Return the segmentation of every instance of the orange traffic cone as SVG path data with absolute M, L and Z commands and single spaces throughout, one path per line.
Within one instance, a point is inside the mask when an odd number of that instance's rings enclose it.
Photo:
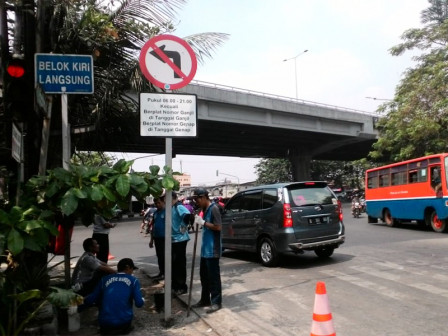
M 114 256 L 110 254 L 110 251 L 108 255 L 108 260 L 111 260 L 116 258 Z
M 312 326 L 311 329 L 311 336 L 335 336 L 336 334 L 334 328 L 332 319 L 332 315 L 330 311 L 329 303 L 324 282 L 317 282 L 316 287 L 316 292 L 314 305 Z

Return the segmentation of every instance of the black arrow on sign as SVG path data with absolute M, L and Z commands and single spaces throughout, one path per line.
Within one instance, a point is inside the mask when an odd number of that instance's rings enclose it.
M 179 53 L 175 51 L 168 51 L 170 50 L 165 51 L 165 45 L 163 45 L 159 48 L 168 58 L 172 59 L 174 64 L 180 69 L 181 69 L 181 57 Z M 161 61 L 161 62 L 166 63 L 157 53 L 155 50 L 153 50 L 149 53 L 152 55 Z M 174 78 L 181 78 L 175 71 L 174 73 Z

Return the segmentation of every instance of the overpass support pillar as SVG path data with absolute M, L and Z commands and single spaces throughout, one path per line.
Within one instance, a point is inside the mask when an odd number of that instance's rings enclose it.
M 311 179 L 311 156 L 306 150 L 302 149 L 289 149 L 288 157 L 291 163 L 293 181 L 302 181 Z

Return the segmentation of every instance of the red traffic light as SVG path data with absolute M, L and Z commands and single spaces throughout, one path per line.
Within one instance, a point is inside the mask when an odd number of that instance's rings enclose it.
M 20 78 L 24 76 L 25 72 L 25 68 L 22 60 L 13 60 L 9 62 L 6 69 L 8 74 L 12 77 L 16 78 Z

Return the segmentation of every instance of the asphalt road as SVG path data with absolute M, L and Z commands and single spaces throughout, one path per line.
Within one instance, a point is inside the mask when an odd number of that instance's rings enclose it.
M 221 268 L 223 287 L 223 310 L 204 317 L 208 324 L 221 335 L 309 335 L 311 328 L 316 282 L 321 280 L 325 283 L 335 330 L 338 335 L 351 336 L 366 336 L 391 335 L 396 336 L 447 335 L 445 314 L 448 309 L 448 235 L 421 230 L 411 225 L 391 228 L 381 224 L 368 224 L 366 213 L 359 219 L 352 218 L 347 204 L 345 207 L 346 243 L 336 250 L 332 258 L 320 261 L 311 251 L 302 255 L 285 257 L 279 268 L 265 268 L 258 263 L 255 255 L 232 251 L 226 252 L 221 260 Z M 123 219 L 110 234 L 111 254 L 117 258 L 130 257 L 138 264 L 143 265 L 153 273 L 158 273 L 154 249 L 148 248 L 148 239 L 139 233 L 140 216 L 133 220 Z M 82 240 L 91 236 L 92 227 L 76 226 L 72 241 L 72 256 L 82 254 Z M 193 289 L 193 303 L 199 298 L 199 272 L 196 268 Z M 190 273 L 194 235 L 188 245 L 188 268 Z

